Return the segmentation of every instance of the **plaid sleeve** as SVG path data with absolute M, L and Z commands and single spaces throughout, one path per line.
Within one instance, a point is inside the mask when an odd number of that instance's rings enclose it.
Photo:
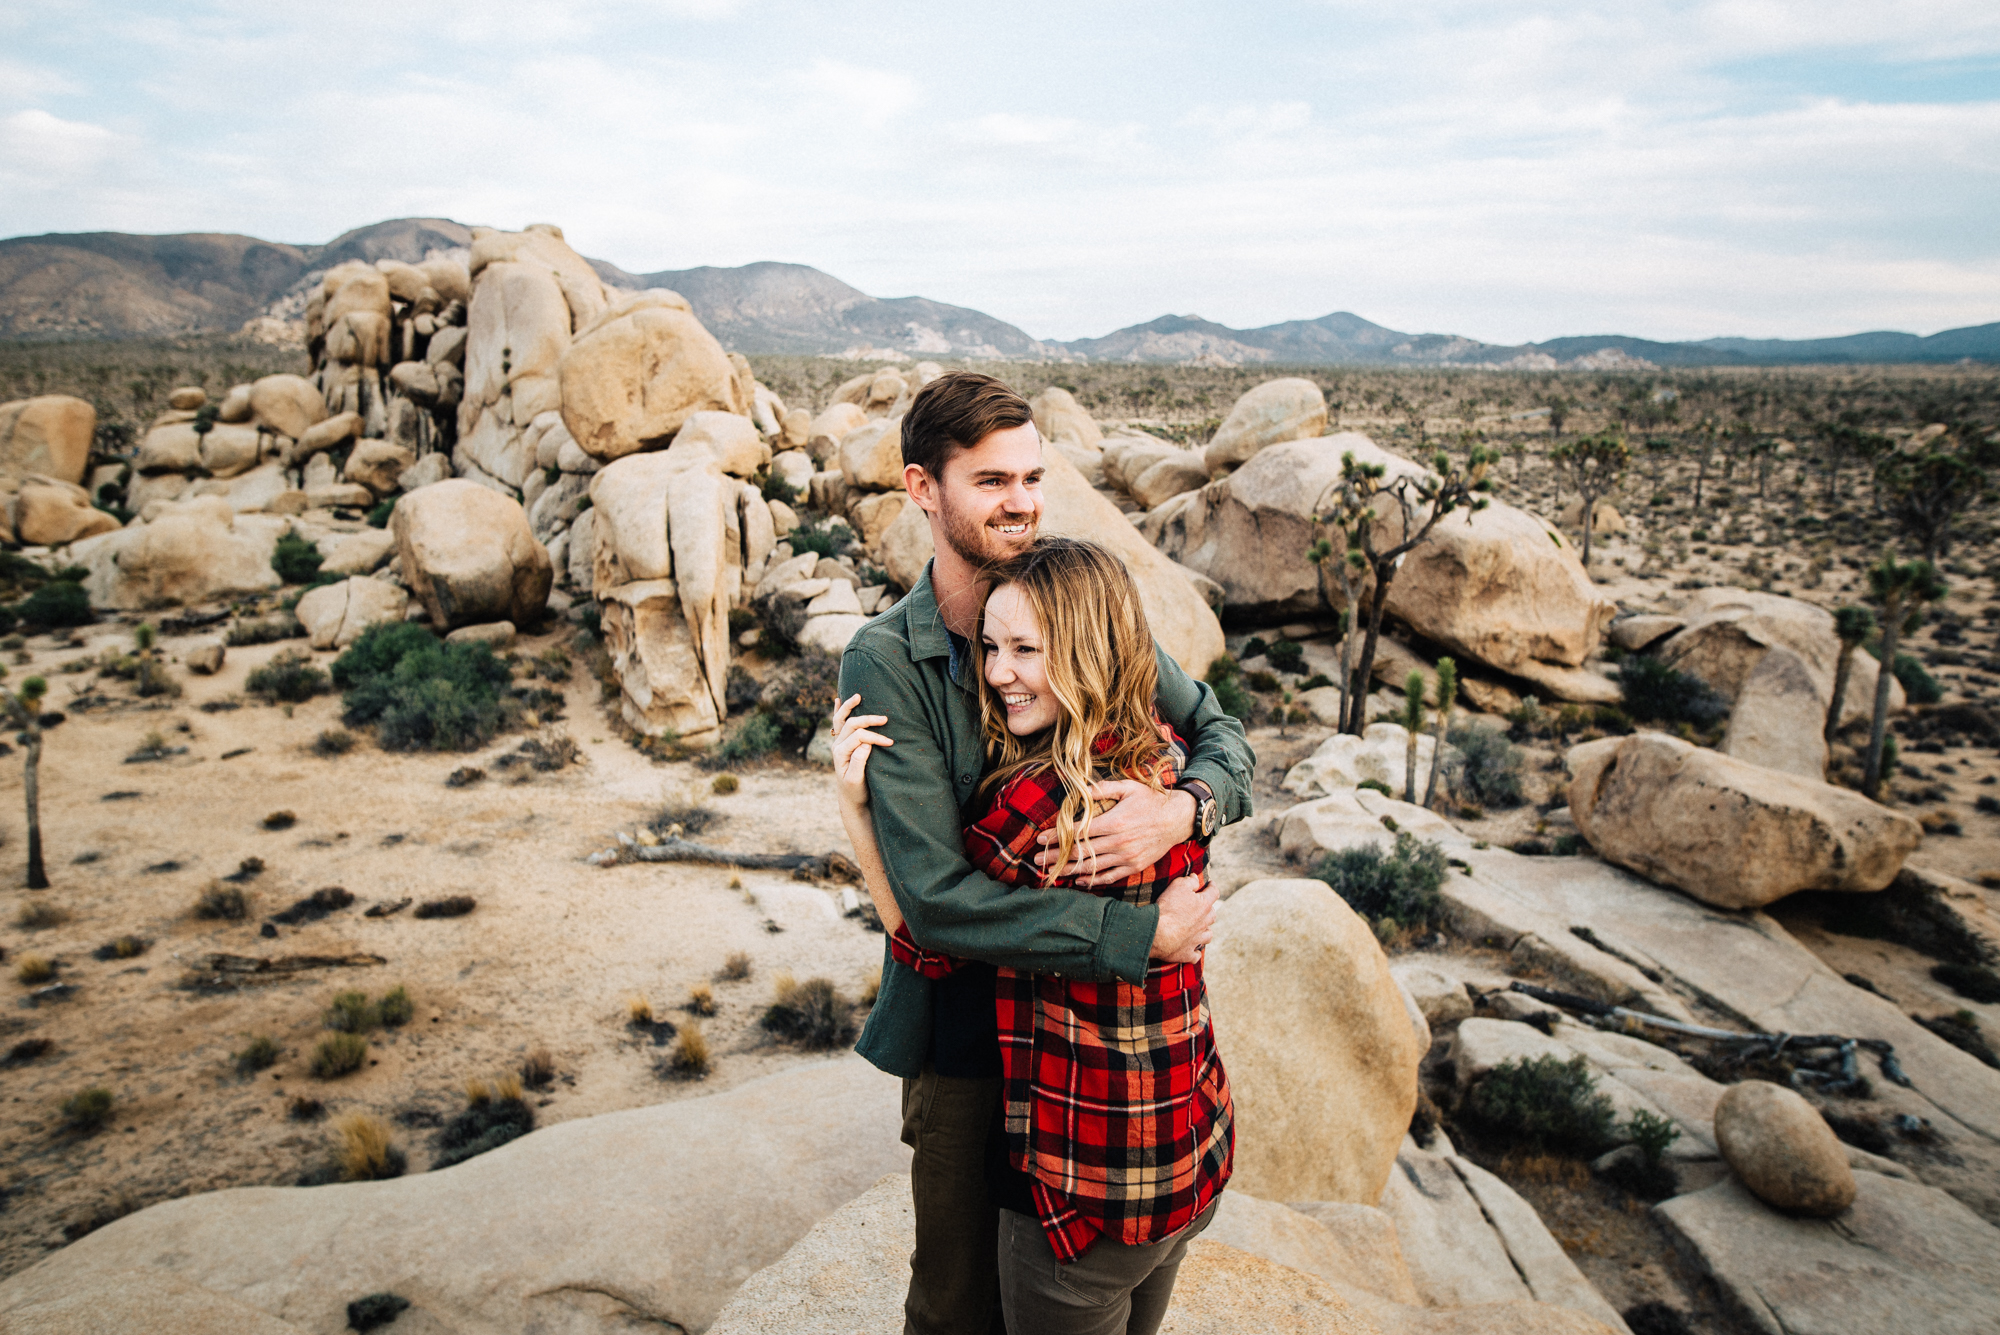
M 1055 826 L 1060 804 L 1061 784 L 1052 771 L 1023 774 L 1006 783 L 983 815 L 965 830 L 964 844 L 968 862 L 997 881 L 1010 886 L 1036 886 L 1043 879 L 1033 860 L 1040 850 L 1038 835 Z
M 901 923 L 890 937 L 890 948 L 893 959 L 927 978 L 936 979 L 944 977 L 955 971 L 958 961 L 954 957 L 922 949 L 909 934 L 906 923 Z

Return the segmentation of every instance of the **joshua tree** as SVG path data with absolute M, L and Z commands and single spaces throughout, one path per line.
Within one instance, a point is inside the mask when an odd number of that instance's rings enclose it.
M 1425 724 L 1425 708 L 1424 704 L 1425 678 L 1421 670 L 1412 669 L 1406 678 L 1404 705 L 1400 721 L 1407 733 L 1406 771 L 1403 801 L 1415 804 L 1415 792 L 1419 739 Z
M 1622 438 L 1607 434 L 1578 439 L 1555 447 L 1550 453 L 1551 460 L 1579 494 L 1582 514 L 1582 560 L 1586 570 L 1590 561 L 1594 512 L 1596 502 L 1618 482 L 1630 460 L 1631 451 Z
M 1928 561 L 1897 562 L 1893 555 L 1887 555 L 1869 571 L 1870 597 L 1880 608 L 1882 629 L 1880 663 L 1861 792 L 1872 800 L 1879 795 L 1891 682 L 1900 635 L 1913 631 L 1921 623 L 1924 606 L 1943 597 L 1947 587 Z
M 1874 615 L 1867 607 L 1847 606 L 1835 611 L 1835 629 L 1840 645 L 1832 696 L 1824 726 L 1824 737 L 1830 746 L 1837 733 L 1845 695 L 1850 679 L 1854 652 L 1874 634 L 1876 627 Z
M 1438 660 L 1433 700 L 1436 710 L 1434 729 L 1435 746 L 1432 763 L 1422 804 L 1427 809 L 1432 806 L 1443 759 L 1443 751 L 1457 687 L 1456 661 L 1448 656 Z
M 10 722 L 20 730 L 25 752 L 24 783 L 28 836 L 27 887 L 32 890 L 49 888 L 44 862 L 38 804 L 38 772 L 42 741 L 41 704 L 47 690 L 47 682 L 42 676 L 31 676 L 23 680 L 18 691 L 0 688 L 0 705 Z M 5 677 L 6 669 L 0 666 L 0 677 Z
M 1350 550 L 1358 552 L 1372 579 L 1366 637 L 1350 675 L 1353 686 L 1341 731 L 1359 735 L 1365 721 L 1366 684 L 1371 675 L 1390 587 L 1406 554 L 1428 540 L 1439 522 L 1455 510 L 1466 509 L 1468 524 L 1472 513 L 1486 507 L 1492 484 L 1485 474 L 1498 455 L 1475 442 L 1462 469 L 1442 449 L 1433 455 L 1429 472 L 1403 474 L 1385 484 L 1386 466 L 1361 464 L 1348 452 L 1342 458 L 1342 511 L 1353 516 L 1349 533 Z M 1388 523 L 1392 517 L 1400 522 L 1392 530 Z
M 1960 449 L 1949 434 L 1938 434 L 1916 450 L 1885 452 L 1878 461 L 1875 476 L 1877 492 L 1886 513 L 1921 549 L 1921 560 L 1934 566 L 1949 550 L 1957 521 L 1964 514 L 1991 497 L 1990 468 L 2000 460 L 2000 448 L 1989 444 Z
M 1358 531 L 1364 515 L 1372 512 L 1344 482 L 1337 485 L 1331 498 L 1331 508 L 1317 509 L 1313 521 L 1322 534 L 1308 550 L 1307 557 L 1323 570 L 1333 561 L 1343 600 L 1339 719 L 1341 728 L 1345 730 L 1353 686 L 1354 630 L 1357 626 L 1361 576 L 1367 565 L 1358 543 Z M 1338 560 L 1330 532 L 1337 532 L 1342 538 Z M 1322 504 L 1330 498 L 1322 496 Z

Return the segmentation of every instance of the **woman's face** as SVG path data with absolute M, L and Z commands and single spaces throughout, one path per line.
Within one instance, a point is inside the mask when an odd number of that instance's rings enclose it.
M 1016 586 L 1004 585 L 991 592 L 986 603 L 981 635 L 986 681 L 1005 707 L 1006 725 L 1011 734 L 1025 738 L 1054 725 L 1059 708 L 1048 683 L 1043 632 L 1027 598 Z

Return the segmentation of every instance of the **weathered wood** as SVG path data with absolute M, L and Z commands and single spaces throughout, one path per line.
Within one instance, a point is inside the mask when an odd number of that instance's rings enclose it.
M 321 968 L 360 967 L 386 965 L 387 959 L 378 955 L 361 953 L 339 956 L 313 955 L 296 955 L 265 958 L 215 953 L 203 956 L 196 967 L 203 972 L 238 975 L 276 975 Z
M 742 852 L 717 848 L 670 836 L 655 845 L 645 845 L 621 835 L 623 856 L 634 861 L 680 863 L 703 863 L 766 870 L 808 871 L 814 875 L 825 876 L 830 858 L 823 855 Z

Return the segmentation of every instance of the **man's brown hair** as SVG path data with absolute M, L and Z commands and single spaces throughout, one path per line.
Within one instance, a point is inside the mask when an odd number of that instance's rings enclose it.
M 1018 393 L 996 378 L 972 371 L 954 371 L 939 377 L 920 389 L 903 421 L 901 431 L 903 462 L 921 466 L 934 479 L 941 479 L 943 467 L 956 452 L 973 446 L 994 431 L 1016 427 L 1033 421 L 1032 408 Z

